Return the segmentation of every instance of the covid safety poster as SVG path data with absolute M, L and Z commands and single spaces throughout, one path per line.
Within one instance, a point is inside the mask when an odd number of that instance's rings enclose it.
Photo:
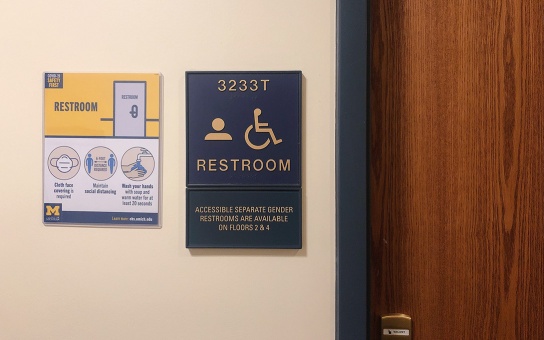
M 43 162 L 43 222 L 47 225 L 85 225 L 107 227 L 159 227 L 160 175 L 160 88 L 161 74 L 124 74 L 44 73 L 44 125 Z

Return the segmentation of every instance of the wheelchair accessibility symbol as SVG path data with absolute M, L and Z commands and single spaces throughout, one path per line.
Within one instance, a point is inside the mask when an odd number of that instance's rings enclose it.
M 255 108 L 253 113 L 254 119 L 254 123 L 247 127 L 245 131 L 245 143 L 251 148 L 255 150 L 261 150 L 266 148 L 270 143 L 272 141 L 274 145 L 280 144 L 283 140 L 276 138 L 273 130 L 268 123 L 258 121 L 262 113 L 261 109 Z M 225 132 L 222 132 L 225 126 L 225 122 L 220 118 L 215 118 L 212 123 L 212 128 L 216 131 L 207 134 L 204 139 L 208 141 L 228 141 L 232 140 L 231 135 Z M 250 139 L 250 134 L 254 129 L 254 133 L 265 133 L 270 135 L 262 144 L 256 145 Z
M 275 146 L 276 145 L 282 142 L 282 139 L 278 139 L 276 138 L 272 128 L 268 127 L 268 123 L 263 123 L 259 122 L 259 117 L 262 113 L 261 109 L 257 108 L 254 111 L 254 125 L 250 125 L 245 132 L 245 140 L 248 146 L 255 150 L 261 150 L 265 148 L 269 145 L 271 139 Z M 256 133 L 267 133 L 271 136 L 265 140 L 265 142 L 259 145 L 255 145 L 250 141 L 249 136 L 250 132 L 254 129 Z

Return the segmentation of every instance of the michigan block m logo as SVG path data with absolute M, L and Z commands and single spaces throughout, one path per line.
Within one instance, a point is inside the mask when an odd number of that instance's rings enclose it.
M 60 205 L 50 206 L 52 205 L 46 205 L 46 211 L 45 215 L 48 216 L 60 216 Z

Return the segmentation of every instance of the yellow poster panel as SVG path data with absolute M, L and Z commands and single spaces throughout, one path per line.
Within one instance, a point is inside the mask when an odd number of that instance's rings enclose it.
M 159 138 L 160 100 L 160 74 L 133 74 L 105 73 L 101 74 L 81 73 L 44 73 L 44 136 L 49 137 L 59 136 L 76 137 L 121 137 L 154 138 Z

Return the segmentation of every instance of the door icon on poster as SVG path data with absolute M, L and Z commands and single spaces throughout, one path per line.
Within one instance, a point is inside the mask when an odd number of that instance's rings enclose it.
M 114 81 L 114 136 L 123 137 L 146 137 L 146 81 Z

